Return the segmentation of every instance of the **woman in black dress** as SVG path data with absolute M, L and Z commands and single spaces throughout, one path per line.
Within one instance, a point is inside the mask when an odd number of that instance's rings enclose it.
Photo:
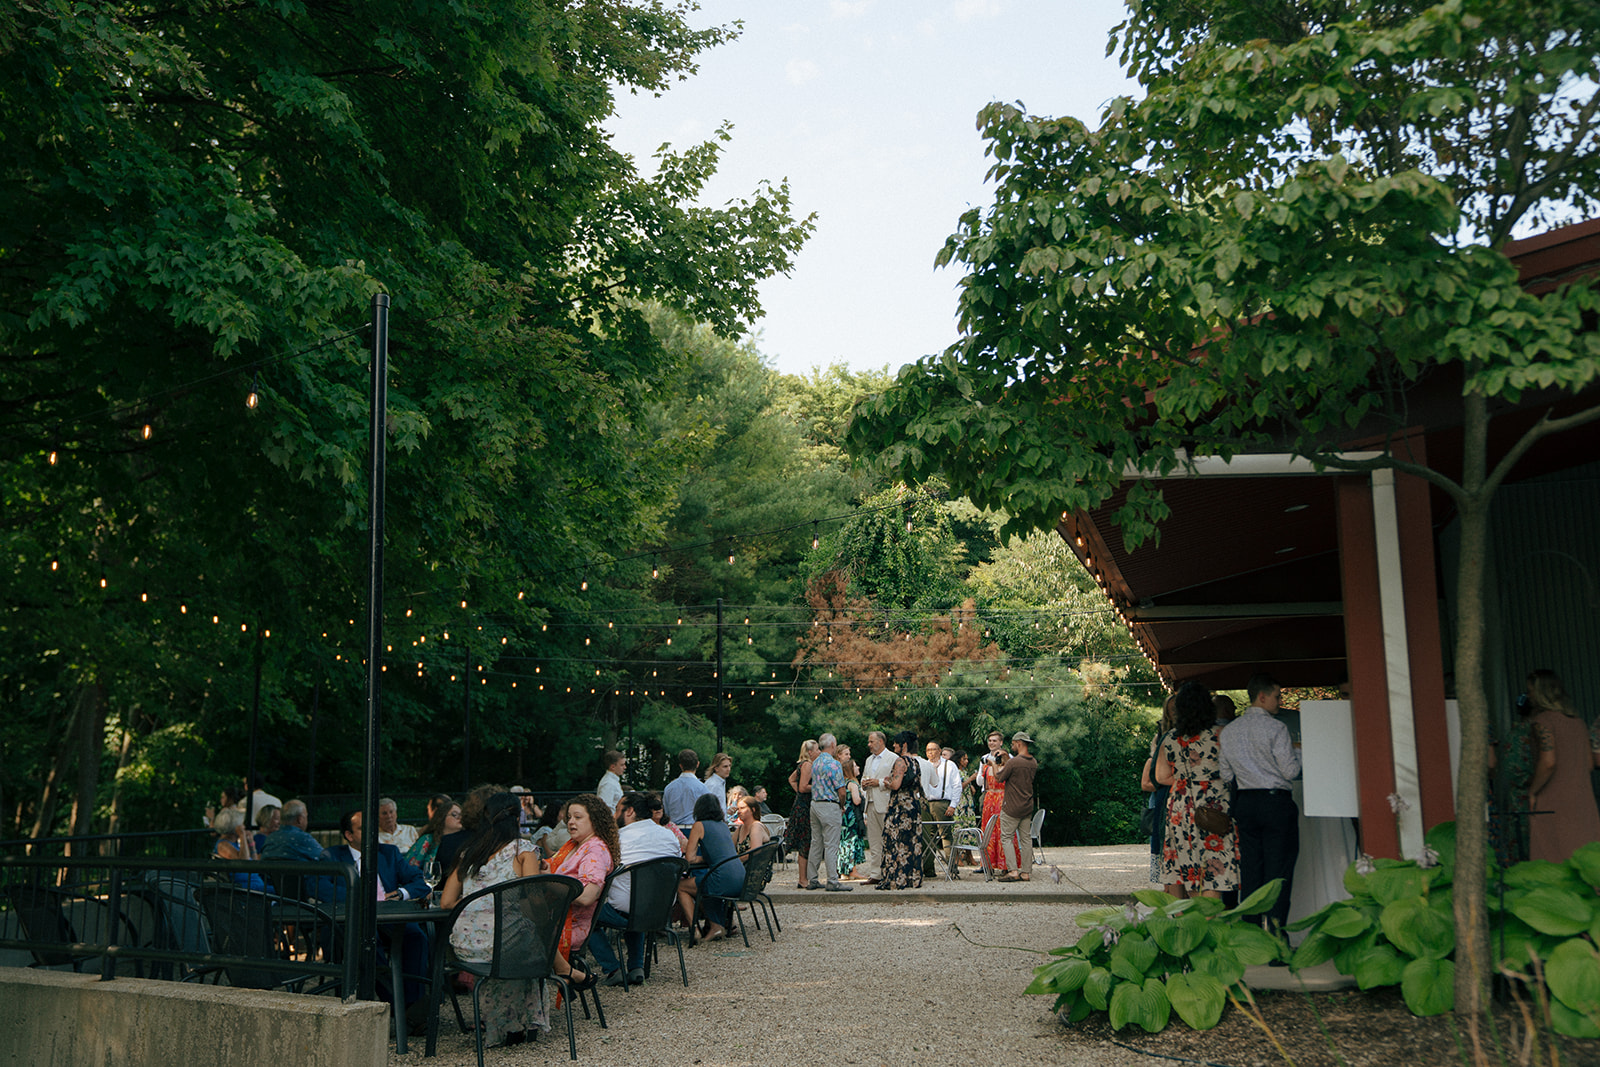
M 798 888 L 805 889 L 807 885 L 807 869 L 811 838 L 810 819 L 812 761 L 820 751 L 816 740 L 810 739 L 803 743 L 796 767 L 789 777 L 789 784 L 795 792 L 795 802 L 786 826 L 784 838 L 785 851 L 796 857 L 799 881 Z
M 878 890 L 919 888 L 922 884 L 923 848 L 920 824 L 920 765 L 915 755 L 918 749 L 918 738 L 912 731 L 902 731 L 893 738 L 891 747 L 898 757 L 885 782 L 891 794 L 884 821 L 883 844 L 883 866 Z

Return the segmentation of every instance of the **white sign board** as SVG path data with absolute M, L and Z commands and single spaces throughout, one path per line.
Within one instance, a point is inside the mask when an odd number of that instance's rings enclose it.
M 1349 700 L 1307 700 L 1300 703 L 1299 724 L 1302 748 L 1304 815 L 1314 817 L 1360 817 L 1352 705 Z

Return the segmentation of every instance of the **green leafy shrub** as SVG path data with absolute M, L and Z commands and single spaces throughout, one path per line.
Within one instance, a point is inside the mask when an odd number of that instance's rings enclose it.
M 1173 1011 L 1193 1029 L 1209 1029 L 1218 1023 L 1230 988 L 1242 979 L 1246 965 L 1262 964 L 1280 958 L 1283 944 L 1258 926 L 1238 920 L 1270 910 L 1281 889 L 1281 880 L 1274 880 L 1231 910 L 1209 897 L 1179 900 L 1157 890 L 1134 892 L 1136 903 L 1088 910 L 1077 917 L 1077 925 L 1088 928 L 1076 944 L 1051 950 L 1060 959 L 1039 967 L 1025 993 L 1056 996 L 1055 1009 L 1075 1024 L 1094 1011 L 1106 1011 L 1114 1030 L 1133 1023 L 1152 1033 L 1165 1028 Z
M 1289 960 L 1295 971 L 1331 960 L 1341 973 L 1354 977 L 1362 990 L 1399 984 L 1407 1006 L 1417 1015 L 1436 1015 L 1453 1009 L 1455 932 L 1452 902 L 1454 871 L 1454 823 L 1445 823 L 1429 832 L 1421 860 L 1361 859 L 1345 872 L 1344 883 L 1351 896 L 1289 926 L 1310 932 Z M 1579 849 L 1565 864 L 1529 860 L 1490 875 L 1499 879 L 1499 890 L 1490 890 L 1491 946 L 1499 965 L 1532 984 L 1542 979 L 1548 991 L 1552 1027 L 1558 1034 L 1600 1038 L 1600 842 Z

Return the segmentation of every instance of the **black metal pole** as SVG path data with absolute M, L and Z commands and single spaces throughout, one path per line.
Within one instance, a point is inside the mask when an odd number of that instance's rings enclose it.
M 370 418 L 368 642 L 366 661 L 366 756 L 361 851 L 365 861 L 360 865 L 359 902 L 351 900 L 350 914 L 359 918 L 359 997 L 364 1000 L 376 999 L 376 911 L 374 905 L 377 893 L 376 862 L 380 765 L 383 575 L 386 455 L 386 424 L 389 296 L 380 292 L 372 298 L 373 331 L 372 346 Z
M 246 832 L 254 830 L 256 819 L 254 796 L 256 786 L 258 727 L 261 696 L 261 686 L 263 653 L 262 630 L 258 618 L 254 654 L 254 681 L 246 785 Z
M 470 791 L 471 717 L 471 691 L 470 684 L 471 660 L 470 649 L 467 649 L 463 676 L 464 686 L 463 712 L 464 716 L 463 775 L 463 793 Z
M 315 795 L 315 773 L 317 749 L 317 730 L 320 699 L 320 682 L 314 684 L 311 714 L 309 753 L 307 773 L 307 783 L 305 791 L 308 795 Z
M 723 709 L 725 697 L 725 686 L 723 652 L 723 598 L 719 597 L 716 602 L 716 666 L 717 688 L 716 733 L 716 752 L 723 752 Z

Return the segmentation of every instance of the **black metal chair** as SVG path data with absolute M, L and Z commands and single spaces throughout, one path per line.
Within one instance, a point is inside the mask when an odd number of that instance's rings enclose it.
M 67 909 L 74 896 L 51 885 L 19 884 L 11 887 L 5 892 L 5 897 L 26 940 L 43 944 L 63 946 L 59 949 L 34 947 L 30 950 L 34 961 L 30 967 L 57 968 L 68 966 L 74 971 L 83 971 L 87 957 L 69 950 L 79 939 L 69 920 Z
M 547 982 L 553 982 L 562 990 L 569 1035 L 570 1058 L 577 1059 L 572 1003 L 576 991 L 567 979 L 555 973 L 554 966 L 568 909 L 584 887 L 582 881 L 563 875 L 541 875 L 509 880 L 472 893 L 458 902 L 448 922 L 440 926 L 441 950 L 435 953 L 434 988 L 440 988 L 444 971 L 464 972 L 476 976 L 473 988 L 474 1028 L 479 1066 L 483 1065 L 483 1031 L 481 1025 L 481 988 L 484 980 L 538 980 L 541 996 Z M 465 961 L 448 949 L 450 933 L 467 907 L 484 898 L 491 899 L 495 914 L 494 941 L 488 961 Z M 591 989 L 601 1028 L 607 1027 L 597 991 Z M 581 952 L 582 946 L 573 946 L 574 955 Z
M 740 859 L 743 863 L 745 872 L 744 886 L 737 895 L 703 894 L 708 898 L 722 901 L 728 904 L 747 948 L 749 941 L 739 904 L 750 904 L 756 928 L 760 930 L 760 918 L 757 908 L 769 917 L 769 939 L 775 942 L 775 932 L 781 930 L 771 898 L 765 891 L 770 882 L 781 844 L 775 840 L 741 855 L 725 859 L 711 868 L 712 872 L 723 865 Z M 712 876 L 708 874 L 705 884 L 709 884 Z M 697 895 L 697 912 L 701 897 Z
M 315 959 L 318 944 L 329 939 L 335 924 L 334 916 L 317 906 L 229 883 L 206 883 L 194 887 L 195 900 L 209 927 L 209 938 L 215 954 L 259 960 Z M 252 967 L 247 964 L 222 964 L 229 986 L 260 989 L 284 988 L 293 992 L 319 993 L 339 985 L 336 980 L 323 981 L 308 990 L 306 984 L 321 977 L 314 972 L 299 972 L 285 968 Z M 299 935 L 308 931 L 304 946 L 295 943 Z
M 678 887 L 688 868 L 687 862 L 680 856 L 657 858 L 619 866 L 608 875 L 600 897 L 601 902 L 608 901 L 613 881 L 623 873 L 630 874 L 628 923 L 622 928 L 606 927 L 624 934 L 637 933 L 646 937 L 643 959 L 646 976 L 650 973 L 655 938 L 663 937 L 678 950 L 683 984 L 687 987 L 688 980 L 682 940 L 671 924 L 672 912 L 677 899 Z

